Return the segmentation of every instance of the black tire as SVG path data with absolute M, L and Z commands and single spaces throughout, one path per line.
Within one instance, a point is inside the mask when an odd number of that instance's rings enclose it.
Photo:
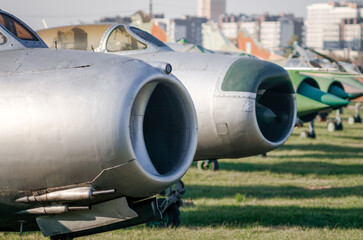
M 219 170 L 219 164 L 217 159 L 212 159 L 210 160 L 206 160 L 198 161 L 197 165 L 198 167 L 198 169 L 203 170 L 210 170 L 214 171 Z
M 162 215 L 163 215 L 161 220 L 159 221 L 154 221 L 146 223 L 147 226 L 150 227 L 158 227 L 162 228 L 169 227 L 173 228 L 179 226 L 181 222 L 181 216 L 180 211 L 178 207 L 175 203 L 172 203 L 166 210 Z M 164 198 L 161 198 L 157 200 L 160 205 L 161 203 L 166 200 Z
M 359 114 L 355 117 L 354 121 L 355 119 L 355 123 L 362 123 L 362 120 Z
M 326 113 L 322 113 L 320 114 L 319 115 L 319 122 L 325 122 L 327 119 L 328 114 Z
M 166 226 L 168 227 L 175 228 L 179 226 L 181 222 L 181 216 L 180 211 L 178 207 L 175 203 L 174 203 L 169 206 L 164 214 L 164 215 L 168 217 L 167 225 Z
M 340 123 L 336 123 L 336 130 L 339 131 L 343 130 L 343 126 L 341 122 Z

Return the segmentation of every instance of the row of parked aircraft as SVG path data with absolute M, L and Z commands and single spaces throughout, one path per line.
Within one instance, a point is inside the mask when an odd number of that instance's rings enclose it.
M 319 73 L 294 69 L 286 69 L 273 63 L 253 58 L 221 54 L 212 54 L 177 52 L 148 33 L 134 27 L 117 24 L 67 26 L 42 30 L 37 33 L 16 17 L 0 10 L 0 115 L 1 167 L 0 182 L 0 230 L 5 231 L 40 231 L 52 239 L 68 239 L 160 220 L 179 204 L 183 189 L 180 180 L 194 160 L 245 157 L 264 153 L 279 147 L 288 139 L 298 119 L 310 122 L 319 112 L 340 108 L 349 104 L 349 100 L 363 95 L 363 86 L 352 74 Z M 159 200 L 154 197 L 176 183 L 178 187 L 167 199 Z M 179 225 L 181 215 L 170 217 L 173 221 L 166 224 Z

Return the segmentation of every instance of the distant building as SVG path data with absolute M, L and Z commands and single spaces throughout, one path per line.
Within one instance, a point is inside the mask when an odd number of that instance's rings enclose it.
M 363 41 L 362 43 L 363 35 L 363 18 L 358 18 L 360 19 L 346 19 L 342 20 L 340 27 L 340 31 L 341 43 L 342 47 L 345 48 L 357 51 L 363 51 Z
M 337 2 L 321 3 L 309 5 L 307 8 L 306 31 L 306 45 L 309 47 L 321 49 L 342 49 L 350 46 L 354 50 L 360 50 L 360 39 L 360 33 L 362 30 L 360 22 L 363 15 L 363 6 L 362 1 L 350 1 L 339 3 Z
M 240 23 L 238 22 L 223 22 L 220 26 L 223 33 L 229 40 L 236 43 L 236 40 L 238 35 Z
M 157 23 L 159 27 L 161 27 L 166 33 L 168 37 L 169 41 L 176 41 L 182 38 L 186 39 L 188 42 L 197 44 L 201 45 L 203 40 L 202 37 L 202 24 L 207 22 L 207 19 L 198 17 L 184 16 L 186 17 L 175 19 L 153 19 L 153 22 Z
M 198 17 L 202 17 L 216 21 L 218 21 L 218 20 L 220 16 L 225 14 L 226 10 L 226 0 L 198 0 L 197 5 L 197 15 Z
M 151 18 L 149 14 L 147 14 L 140 10 L 140 11 L 135 12 L 132 16 L 120 17 L 121 16 L 111 17 L 107 17 L 99 18 L 101 19 L 97 22 L 107 22 L 111 23 L 113 22 L 117 23 L 130 25 L 132 22 L 132 17 L 136 17 L 135 16 L 139 17 L 141 22 L 150 22 L 151 20 Z M 164 18 L 164 14 L 155 14 L 154 13 L 153 18 Z
M 103 23 L 105 22 L 109 23 L 113 23 L 114 21 L 114 23 L 127 24 L 131 24 L 131 17 L 123 17 L 118 16 L 114 17 L 104 17 L 99 20 L 99 22 Z
M 251 21 L 249 22 L 242 22 L 240 25 L 240 30 L 242 30 L 246 32 L 253 38 L 259 41 L 261 40 L 260 29 L 260 21 Z
M 224 16 L 220 18 L 220 24 L 222 31 L 232 42 L 236 43 L 240 32 L 244 32 L 254 39 L 258 40 L 262 44 L 264 48 L 271 50 L 276 50 L 287 46 L 289 41 L 294 35 L 298 36 L 299 40 L 303 39 L 303 18 L 297 18 L 292 14 L 268 15 L 268 14 L 253 16 L 242 15 L 237 16 Z
M 264 47 L 265 48 L 269 50 L 277 50 L 282 47 L 287 47 L 288 45 L 289 40 L 291 39 L 294 34 L 294 25 L 292 21 L 285 17 L 281 17 L 275 21 L 264 21 L 260 22 L 260 41 L 261 43 Z

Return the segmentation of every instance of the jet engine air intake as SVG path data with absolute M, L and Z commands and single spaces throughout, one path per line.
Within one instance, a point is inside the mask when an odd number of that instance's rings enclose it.
M 309 78 L 306 78 L 301 82 L 299 87 L 296 90 L 297 94 L 302 94 L 298 96 L 304 98 L 305 101 L 309 101 L 316 100 L 308 97 L 306 100 L 306 98 L 308 96 L 303 95 L 303 93 L 301 93 L 302 87 L 307 86 L 310 88 L 315 89 L 320 89 L 319 85 L 316 80 L 313 79 L 308 77 Z M 318 113 L 318 111 L 312 111 L 314 112 L 309 112 L 298 117 L 304 122 L 309 122 L 313 120 L 314 120 Z M 324 103 L 317 101 L 313 103 L 315 104 L 318 103 L 319 105 L 319 106 Z M 300 102 L 302 102 L 301 100 Z
M 285 141 L 289 135 L 293 126 L 294 118 L 295 105 L 294 90 L 290 79 L 287 72 L 280 67 L 274 64 L 262 61 L 242 58 L 234 63 L 229 70 L 222 85 L 222 90 L 227 91 L 242 91 L 256 93 L 255 109 L 257 122 L 262 135 L 269 141 L 274 142 L 278 142 Z
M 292 96 L 291 87 L 289 83 L 291 81 L 285 76 L 274 76 L 263 79 L 258 88 L 255 108 L 258 125 L 264 137 L 271 142 L 278 142 L 285 141 L 287 136 L 289 136 L 294 117 L 293 115 L 295 107 L 295 102 Z
M 240 121 L 245 124 L 234 131 L 240 133 L 235 136 L 239 138 L 239 145 L 234 147 L 235 155 L 244 148 L 244 156 L 249 156 L 269 151 L 279 146 L 285 142 L 290 135 L 294 125 L 296 116 L 296 103 L 295 94 L 292 83 L 286 70 L 274 64 L 263 61 L 245 58 L 240 58 L 231 65 L 224 78 L 221 88 L 225 95 L 231 95 L 240 96 L 242 105 Z
M 139 91 L 133 104 L 130 122 L 130 130 L 132 143 L 137 159 L 146 172 L 154 176 L 162 177 L 181 176 L 180 171 L 187 169 L 190 163 L 186 162 L 186 155 L 190 154 L 189 149 L 190 143 L 193 139 L 192 130 L 196 130 L 194 123 L 192 103 L 185 104 L 185 93 L 170 83 L 160 82 L 150 82 Z
M 338 81 L 334 81 L 331 85 L 328 90 L 328 93 L 330 93 L 344 99 L 348 99 L 352 97 L 353 97 L 353 95 L 346 92 L 344 90 L 343 84 Z

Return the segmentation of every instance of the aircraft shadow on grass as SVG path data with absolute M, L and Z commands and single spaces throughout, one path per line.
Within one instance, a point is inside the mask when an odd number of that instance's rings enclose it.
M 358 140 L 363 140 L 363 135 L 362 137 L 356 136 L 357 137 L 349 136 L 338 136 L 340 137 L 336 137 L 342 139 L 343 137 L 343 139 Z M 363 150 L 363 149 L 361 150 L 362 152 Z
M 287 155 L 269 155 L 269 157 L 283 159 L 309 158 L 328 159 L 335 159 L 358 158 L 362 158 L 363 161 L 363 155 L 358 155 L 363 153 L 363 148 L 361 147 L 343 146 L 331 144 L 286 144 L 278 149 L 274 150 L 274 152 L 289 151 L 294 151 L 292 150 L 301 151 L 309 151 L 311 152 L 305 154 Z M 357 136 L 357 140 L 363 139 L 358 137 Z M 312 150 L 317 153 L 311 153 Z M 348 138 L 351 139 L 351 137 Z
M 310 151 L 317 151 L 321 152 L 339 154 L 343 154 L 341 155 L 348 153 L 356 154 L 363 151 L 363 148 L 361 147 L 343 146 L 331 144 L 286 144 L 281 147 L 273 151 L 276 152 L 289 150 Z M 338 137 L 341 138 L 341 136 Z
M 269 163 L 251 163 L 239 162 L 237 163 L 220 161 L 220 168 L 227 171 L 251 172 L 255 172 L 268 171 L 273 173 L 286 174 L 290 174 L 305 175 L 309 174 L 324 175 L 348 175 L 363 174 L 363 164 L 337 164 L 322 162 L 295 162 Z
M 363 161 L 363 157 L 362 155 L 360 156 L 356 153 L 350 152 L 352 153 L 327 153 L 324 152 L 320 153 L 310 153 L 294 155 L 281 155 L 277 156 L 269 155 L 268 156 L 272 158 L 285 159 L 299 159 L 297 158 L 304 159 L 311 159 L 311 158 L 336 160 L 339 159 L 343 159 L 362 158 Z
M 220 199 L 228 197 L 234 197 L 238 194 L 242 194 L 247 199 L 255 198 L 260 199 L 279 198 L 300 199 L 322 197 L 336 197 L 334 198 L 343 197 L 354 196 L 363 197 L 363 185 L 359 186 L 349 187 L 338 187 L 316 188 L 307 188 L 291 186 L 271 186 L 263 185 L 241 186 L 219 186 L 197 185 L 187 185 L 187 191 L 185 195 L 186 198 L 196 198 L 200 197 L 214 199 Z
M 196 208 L 186 208 L 182 213 L 183 225 L 188 227 L 199 226 L 218 226 L 222 225 L 230 227 L 237 227 L 254 225 L 265 226 L 289 226 L 287 227 L 296 226 L 314 228 L 363 228 L 363 209 L 361 208 L 338 209 L 330 208 L 320 208 L 289 206 L 199 206 Z

